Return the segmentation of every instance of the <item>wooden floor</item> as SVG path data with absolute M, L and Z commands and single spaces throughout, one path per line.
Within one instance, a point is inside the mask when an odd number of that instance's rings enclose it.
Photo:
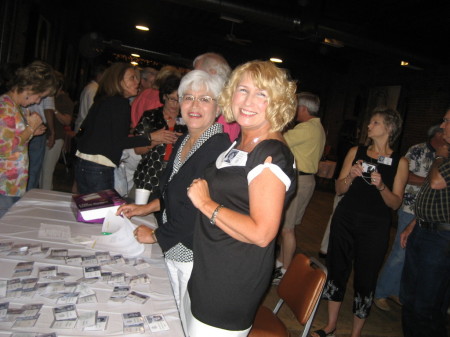
M 334 194 L 333 185 L 329 182 L 318 182 L 318 184 L 311 201 L 307 209 L 301 225 L 296 226 L 297 252 L 301 252 L 317 258 L 321 240 L 332 209 Z M 403 336 L 401 326 L 401 307 L 390 301 L 392 310 L 389 312 L 382 311 L 374 306 L 369 317 L 366 322 L 363 332 L 363 337 L 399 337 Z M 352 299 L 353 293 L 352 284 L 352 280 L 350 279 L 338 322 L 336 336 L 341 337 L 350 336 L 352 322 L 353 318 L 352 311 Z M 54 180 L 55 190 L 61 191 L 70 192 L 73 179 L 73 174 L 72 169 L 66 170 L 64 165 L 59 163 L 55 172 Z M 300 336 L 303 328 L 295 318 L 287 306 L 283 306 L 278 315 L 289 328 L 293 337 Z M 320 328 L 324 326 L 327 320 L 326 301 L 322 301 L 319 306 L 317 313 L 312 326 L 312 331 Z M 278 299 L 276 292 L 276 286 L 272 286 L 267 295 L 264 304 L 273 309 Z M 393 228 L 391 237 L 396 234 Z
M 323 234 L 330 215 L 331 214 L 334 195 L 333 186 L 320 184 L 317 187 L 303 219 L 302 224 L 296 227 L 297 251 L 318 258 L 318 253 Z M 401 326 L 401 307 L 392 302 L 391 308 L 391 312 L 385 312 L 373 307 L 370 315 L 366 322 L 363 332 L 363 336 L 368 337 L 379 337 L 383 336 L 396 337 L 403 336 Z M 350 278 L 345 298 L 341 308 L 336 335 L 340 337 L 350 336 L 353 317 L 352 311 L 353 285 L 352 278 Z M 279 316 L 289 328 L 293 336 L 300 336 L 303 328 L 296 320 L 292 313 L 286 306 L 280 310 Z M 327 301 L 321 301 L 311 329 L 312 331 L 323 327 L 327 321 Z M 278 298 L 276 295 L 276 286 L 272 286 L 264 304 L 273 308 Z

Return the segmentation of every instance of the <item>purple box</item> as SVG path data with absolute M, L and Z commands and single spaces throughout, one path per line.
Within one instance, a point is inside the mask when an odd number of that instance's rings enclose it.
M 109 209 L 114 211 L 121 205 L 127 202 L 113 189 L 110 189 L 88 194 L 80 194 L 72 196 L 72 205 L 77 221 L 91 223 L 102 223 Z

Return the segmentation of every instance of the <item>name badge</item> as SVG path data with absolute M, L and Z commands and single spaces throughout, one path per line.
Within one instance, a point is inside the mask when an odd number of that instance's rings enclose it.
M 393 158 L 389 157 L 380 156 L 378 159 L 378 163 L 379 163 L 390 166 L 392 165 L 392 159 Z

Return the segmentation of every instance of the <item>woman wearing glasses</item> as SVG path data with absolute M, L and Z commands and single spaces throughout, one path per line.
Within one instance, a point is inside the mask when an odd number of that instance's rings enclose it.
M 222 153 L 205 171 L 205 179 L 195 179 L 189 189 L 188 194 L 192 202 L 202 213 L 197 217 L 194 236 L 194 250 L 195 262 L 184 303 L 186 310 L 188 333 L 190 337 L 214 336 L 227 337 L 242 337 L 247 336 L 259 305 L 270 284 L 274 261 L 275 238 L 278 232 L 284 206 L 295 190 L 297 172 L 294 168 L 294 158 L 280 131 L 293 119 L 296 106 L 295 83 L 289 79 L 287 73 L 270 62 L 253 61 L 240 66 L 234 70 L 226 87 L 220 97 L 219 104 L 224 109 L 223 114 L 228 122 L 236 121 L 241 126 L 241 137 L 227 150 Z
M 145 205 L 125 205 L 120 207 L 117 213 L 130 217 L 137 215 L 145 215 L 160 211 L 161 217 L 158 221 L 159 227 L 155 230 L 142 225 L 135 230 L 135 238 L 142 243 L 153 243 L 158 242 L 164 252 L 175 297 L 183 321 L 184 312 L 180 304 L 185 292 L 192 268 L 193 262 L 192 244 L 194 227 L 197 210 L 187 196 L 187 189 L 192 180 L 203 176 L 203 172 L 206 166 L 217 158 L 230 144 L 228 135 L 222 132 L 222 126 L 214 122 L 219 114 L 219 109 L 216 99 L 224 85 L 220 77 L 211 75 L 201 70 L 194 70 L 185 75 L 181 82 L 178 92 L 180 97 L 181 113 L 189 132 L 180 138 L 175 145 L 169 162 L 166 169 L 161 177 L 160 190 L 160 198 L 156 199 Z
M 179 117 L 180 108 L 177 90 L 181 79 L 177 76 L 168 76 L 161 85 L 159 92 L 160 101 L 164 103 L 162 107 L 156 109 L 145 111 L 135 130 L 135 135 L 145 134 L 149 134 L 151 139 L 151 144 L 145 147 L 135 148 L 136 155 L 143 155 L 134 174 L 134 182 L 137 189 L 142 189 L 150 191 L 150 200 L 158 197 L 156 192 L 158 189 L 160 177 L 171 155 L 173 145 L 179 137 L 186 131 L 186 127 Z

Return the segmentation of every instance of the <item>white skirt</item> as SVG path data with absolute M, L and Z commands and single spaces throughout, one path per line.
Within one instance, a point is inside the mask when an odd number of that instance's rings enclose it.
M 248 329 L 236 331 L 237 330 L 226 330 L 211 326 L 202 322 L 195 318 L 192 314 L 191 307 L 191 303 L 189 295 L 187 291 L 183 299 L 184 310 L 188 333 L 187 337 L 212 337 L 210 336 L 219 337 L 247 337 L 251 329 L 251 325 Z

